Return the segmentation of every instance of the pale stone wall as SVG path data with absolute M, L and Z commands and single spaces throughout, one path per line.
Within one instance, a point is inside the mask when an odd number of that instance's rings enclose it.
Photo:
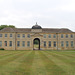
M 59 38 L 58 36 L 58 48 L 62 50 L 66 49 L 64 50 L 68 49 L 69 51 L 71 49 L 75 49 L 75 44 L 75 43 L 73 43 L 74 45 L 72 48 L 71 45 L 71 41 L 75 42 L 74 39 L 75 35 L 74 33 L 68 33 L 68 38 L 65 37 L 66 34 L 62 33 L 64 36 L 64 38 L 61 38 L 61 34 L 58 34 Z M 61 41 L 64 41 L 64 47 L 61 47 Z M 69 43 L 69 45 L 70 46 L 66 47 L 66 41 L 70 42 Z M 74 37 L 72 38 L 71 39 L 70 35 L 73 34 Z
M 71 50 L 74 49 L 75 49 L 75 33 L 66 33 L 66 34 L 65 33 L 61 33 L 57 34 L 55 33 L 56 34 L 56 38 L 53 38 L 54 33 L 46 33 L 39 32 L 35 33 L 37 32 L 25 33 L 12 33 L 8 32 L 10 33 L 0 33 L 1 34 L 3 35 L 1 39 L 0 37 L 0 41 L 2 41 L 2 48 L 4 48 L 6 50 L 33 50 L 33 42 L 35 38 L 39 38 L 40 40 L 40 49 L 43 50 L 58 50 L 56 49 L 61 50 L 70 50 L 71 48 Z M 61 41 L 64 41 L 64 47 L 61 47 Z M 74 47 L 71 47 L 71 41 L 74 41 Z M 9 41 L 12 41 L 12 47 L 9 46 Z M 25 47 L 22 46 L 22 41 L 25 41 Z M 30 47 L 27 46 L 27 41 L 30 41 Z M 67 48 L 66 45 L 66 41 L 69 41 L 69 45 Z M 18 47 L 17 45 L 17 41 L 20 41 L 20 46 Z M 7 47 L 5 47 L 4 42 L 5 41 L 7 41 Z M 51 47 L 48 46 L 48 42 L 51 41 Z M 53 42 L 56 41 L 56 47 L 53 46 Z M 29 33 L 31 37 L 29 39 L 27 36 Z M 46 47 L 44 47 L 44 41 L 46 41 Z M 64 35 L 64 38 L 61 38 L 61 34 L 63 34 Z M 67 34 L 68 34 L 69 37 L 67 38 L 65 38 L 65 36 Z M 70 35 L 73 34 L 74 37 L 72 38 L 71 39 Z M 20 34 L 20 38 L 17 37 L 17 34 Z M 23 34 L 25 34 L 25 38 L 22 37 Z M 46 34 L 46 38 L 43 37 L 44 34 Z M 48 37 L 49 34 L 51 34 L 51 38 Z M 5 34 L 7 34 L 8 35 L 6 39 Z M 10 35 L 11 34 L 14 36 L 10 37 Z M 58 38 L 57 36 L 58 35 Z
M 15 34 L 16 33 L 1 33 L 2 35 L 2 37 L 0 37 L 0 41 L 2 41 L 2 47 L 0 48 L 3 48 L 7 50 L 15 50 L 15 36 L 14 38 Z M 9 46 L 9 41 L 12 41 L 12 47 Z M 7 46 L 5 46 L 4 41 L 7 41 Z M 5 34 L 7 34 L 7 37 L 5 37 Z M 10 34 L 12 34 L 12 37 L 10 37 Z

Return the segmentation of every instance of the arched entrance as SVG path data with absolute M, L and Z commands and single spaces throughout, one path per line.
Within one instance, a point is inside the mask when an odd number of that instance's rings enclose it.
M 33 41 L 33 50 L 40 50 L 40 39 L 39 38 L 35 38 Z

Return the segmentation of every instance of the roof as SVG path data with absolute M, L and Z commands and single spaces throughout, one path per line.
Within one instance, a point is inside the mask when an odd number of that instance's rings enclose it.
M 37 25 L 35 25 L 31 28 L 34 29 L 42 29 L 41 26 Z
M 62 29 L 54 28 L 43 28 L 43 32 L 47 32 L 54 33 L 72 33 L 72 31 L 66 28 L 60 28 Z
M 57 29 L 55 28 L 42 28 L 42 32 L 46 33 L 44 32 L 55 33 L 72 33 L 72 31 L 66 28 Z M 7 27 L 1 30 L 0 31 L 1 32 L 11 32 L 9 33 L 14 32 L 31 32 L 32 29 L 30 28 L 13 28 Z
M 42 27 L 37 24 L 37 23 L 36 21 L 36 25 L 32 26 L 32 29 L 42 29 Z
M 0 31 L 1 32 L 15 32 L 14 29 L 14 28 L 7 27 L 1 30 Z

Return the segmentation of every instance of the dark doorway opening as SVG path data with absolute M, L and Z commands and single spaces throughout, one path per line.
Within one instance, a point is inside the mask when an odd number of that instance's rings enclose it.
M 33 41 L 33 50 L 40 50 L 40 39 L 39 38 L 35 38 Z

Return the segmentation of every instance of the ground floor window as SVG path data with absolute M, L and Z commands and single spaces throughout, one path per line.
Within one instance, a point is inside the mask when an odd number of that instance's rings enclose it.
M 27 41 L 27 46 L 30 47 L 30 41 Z
M 46 47 L 46 41 L 44 41 L 44 47 Z
M 2 41 L 0 41 L 0 48 L 2 45 Z
M 17 41 L 17 45 L 19 48 L 20 44 L 20 41 Z
M 69 42 L 67 40 L 66 42 L 66 47 L 70 46 L 69 45 Z
M 54 47 L 56 47 L 56 41 L 54 41 L 53 45 L 54 43 Z
M 73 41 L 71 41 L 71 47 L 73 47 Z
M 61 47 L 64 47 L 64 41 L 61 41 Z
M 51 41 L 49 41 L 49 47 L 51 47 Z
M 12 46 L 12 41 L 9 41 L 9 46 Z
M 4 41 L 5 46 L 7 46 L 7 41 Z
M 22 46 L 25 47 L 25 41 L 22 41 Z

